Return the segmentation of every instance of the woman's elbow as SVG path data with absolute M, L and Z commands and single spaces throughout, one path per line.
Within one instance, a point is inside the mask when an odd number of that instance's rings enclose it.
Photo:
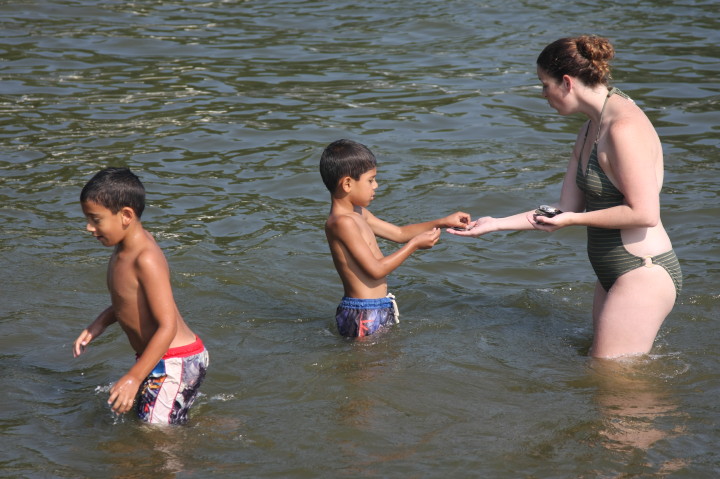
M 651 228 L 657 226 L 660 221 L 660 216 L 658 211 L 647 211 L 639 215 L 637 219 L 638 226 L 647 228 Z
M 659 216 L 657 216 L 650 220 L 648 221 L 645 226 L 649 228 L 652 228 L 658 225 L 659 223 Z

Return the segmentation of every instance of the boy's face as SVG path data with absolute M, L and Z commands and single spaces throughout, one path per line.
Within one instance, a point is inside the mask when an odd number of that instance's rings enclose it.
M 123 210 L 113 214 L 108 208 L 91 201 L 81 203 L 82 210 L 87 220 L 87 224 L 86 229 L 105 246 L 115 246 L 124 239 L 125 225 L 123 218 L 126 214 Z
M 367 207 L 374 198 L 374 193 L 379 184 L 376 181 L 377 169 L 371 169 L 360 176 L 358 180 L 351 179 L 352 181 L 352 187 L 350 193 L 354 205 L 358 206 Z

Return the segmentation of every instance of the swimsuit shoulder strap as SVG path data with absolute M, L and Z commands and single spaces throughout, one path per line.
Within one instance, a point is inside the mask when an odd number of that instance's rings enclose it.
M 602 107 L 599 121 L 599 125 L 601 125 L 605 109 L 608 101 L 610 97 L 615 94 L 632 102 L 634 101 L 626 94 L 616 87 L 609 88 L 609 90 Z M 597 135 L 595 140 L 595 144 L 597 144 L 599 140 L 600 128 L 598 128 Z
M 633 101 L 629 95 L 628 95 L 616 87 L 612 87 L 609 92 L 608 96 L 613 95 L 611 94 L 616 94 L 621 97 L 631 101 L 632 103 Z
M 604 114 L 605 109 L 609 99 L 612 95 L 618 91 L 620 91 L 616 88 L 614 87 L 609 90 L 602 107 L 598 124 L 598 129 L 595 141 L 595 145 L 599 142 L 600 131 Z
M 584 150 L 588 134 L 589 134 L 590 122 L 591 121 L 588 121 L 584 137 L 583 138 L 583 142 L 578 154 L 578 159 L 577 172 L 579 173 L 582 169 L 582 153 Z

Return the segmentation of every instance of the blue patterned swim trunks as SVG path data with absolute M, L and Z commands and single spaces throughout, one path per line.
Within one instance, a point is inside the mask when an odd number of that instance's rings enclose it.
M 375 299 L 361 299 L 344 297 L 338 307 L 336 313 L 336 321 L 339 333 L 343 336 L 350 337 L 364 337 L 372 334 L 382 327 L 394 322 L 399 322 L 399 314 L 393 295 L 388 295 L 387 297 Z

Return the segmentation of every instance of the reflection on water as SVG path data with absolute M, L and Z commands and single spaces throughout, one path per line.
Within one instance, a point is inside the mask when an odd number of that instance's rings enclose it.
M 648 453 L 653 445 L 659 441 L 683 436 L 687 431 L 683 423 L 687 416 L 682 410 L 672 388 L 667 381 L 668 377 L 657 376 L 656 359 L 636 358 L 616 361 L 593 359 L 591 365 L 592 381 L 596 390 L 594 397 L 601 415 L 602 425 L 598 431 L 604 448 L 640 462 L 640 466 L 656 468 L 661 476 L 674 472 L 688 465 L 689 459 L 677 457 L 653 466 Z
M 597 387 L 596 399 L 604 418 L 605 429 L 600 432 L 608 439 L 607 447 L 623 449 L 632 447 L 645 450 L 658 440 L 666 438 L 670 434 L 683 432 L 680 430 L 667 431 L 662 429 L 663 418 L 680 415 L 677 402 L 672 396 L 672 390 L 664 379 L 649 375 L 646 370 L 647 364 L 644 360 L 623 360 L 611 361 L 593 360 L 592 371 Z
M 353 347 L 351 355 L 337 360 L 333 373 L 345 379 L 345 385 L 338 393 L 336 414 L 338 423 L 349 428 L 367 429 L 373 421 L 373 407 L 377 402 L 367 394 L 367 384 L 380 380 L 386 365 L 384 364 L 392 358 L 377 358 L 375 354 L 371 354 L 363 348 Z M 358 344 L 367 343 L 371 337 L 361 338 Z
M 392 381 L 392 376 L 396 368 L 395 364 L 401 358 L 403 350 L 393 347 L 382 334 L 391 335 L 393 331 L 385 330 L 379 335 L 362 338 L 358 341 L 342 340 L 352 345 L 350 349 L 339 357 L 333 360 L 333 374 L 342 378 L 334 400 L 336 406 L 334 418 L 337 426 L 337 448 L 335 452 L 353 466 L 340 475 L 355 477 L 376 477 L 383 474 L 384 468 L 397 462 L 411 460 L 438 435 L 438 431 L 432 431 L 410 440 L 404 437 L 399 430 L 394 438 L 385 437 L 381 432 L 388 427 L 387 423 L 407 414 L 393 406 L 394 398 L 386 397 L 387 394 L 396 394 L 379 385 Z M 367 447 L 372 444 L 380 447 Z
M 97 450 L 104 452 L 104 456 L 111 458 L 111 462 L 103 465 L 112 477 L 136 477 L 133 473 L 138 467 L 151 468 L 155 471 L 153 477 L 173 478 L 185 470 L 184 461 L 185 455 L 189 453 L 185 444 L 187 437 L 187 432 L 181 428 L 171 429 L 141 425 L 131 428 L 126 427 L 116 428 L 116 435 L 98 443 Z

